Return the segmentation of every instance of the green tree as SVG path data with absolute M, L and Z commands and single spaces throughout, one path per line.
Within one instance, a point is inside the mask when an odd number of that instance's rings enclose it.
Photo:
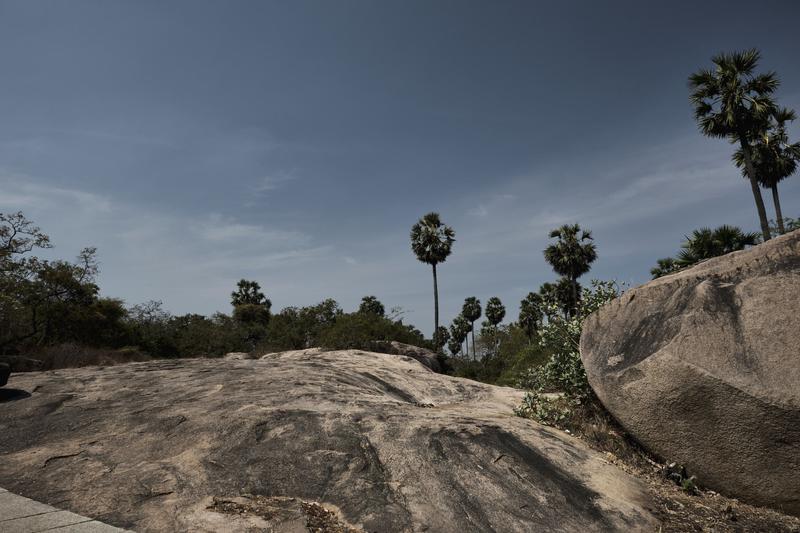
M 380 317 L 385 317 L 385 308 L 383 304 L 374 296 L 364 296 L 361 301 L 358 312 L 363 313 L 370 313 Z
M 491 297 L 487 302 L 485 311 L 486 317 L 491 326 L 495 327 L 501 323 L 506 314 L 506 310 L 500 299 L 497 297 Z
M 241 279 L 237 284 L 237 290 L 231 293 L 231 303 L 233 307 L 233 318 L 241 326 L 249 348 L 253 349 L 266 336 L 271 314 L 271 302 L 261 291 L 260 286 L 257 282 Z
M 460 340 L 452 335 L 453 331 L 451 325 L 450 336 L 447 345 L 448 349 L 453 356 L 457 356 L 460 351 L 462 350 L 463 346 L 463 339 Z
M 497 353 L 497 343 L 499 338 L 497 334 L 497 330 L 498 326 L 502 321 L 506 314 L 506 310 L 500 299 L 497 297 L 492 297 L 487 300 L 485 312 L 488 326 L 491 330 L 490 335 L 493 340 L 492 349 L 493 355 Z
M 432 266 L 434 295 L 434 304 L 435 316 L 434 333 L 439 327 L 439 304 L 437 270 L 437 265 L 445 261 L 452 251 L 452 245 L 455 240 L 455 233 L 452 228 L 443 224 L 438 213 L 431 212 L 425 215 L 416 223 L 412 227 L 410 235 L 412 249 L 418 260 Z
M 650 272 L 652 279 L 655 279 L 672 273 L 678 271 L 681 267 L 674 258 L 669 257 L 667 258 L 662 258 L 657 260 L 657 266 L 652 268 Z
M 701 132 L 706 136 L 729 139 L 733 143 L 738 143 L 757 209 L 764 241 L 770 238 L 768 220 L 760 190 L 750 140 L 766 129 L 769 117 L 776 109 L 772 97 L 779 84 L 776 73 L 754 74 L 761 54 L 756 48 L 741 52 L 722 53 L 712 57 L 713 69 L 701 69 L 689 77 L 690 97 Z
M 241 305 L 262 305 L 271 309 L 271 303 L 261 291 L 260 285 L 256 281 L 252 281 L 241 279 L 237 284 L 237 290 L 231 293 L 231 304 L 234 308 Z
M 470 329 L 470 322 L 462 315 L 458 315 L 453 321 L 450 328 L 451 341 L 452 340 L 458 341 L 459 347 L 467 340 Z M 468 354 L 468 345 L 467 348 L 463 353 L 466 357 Z M 451 353 L 456 354 L 451 349 Z
M 709 228 L 703 228 L 693 231 L 691 236 L 684 242 L 675 262 L 680 267 L 686 267 L 696 264 L 701 261 L 743 249 L 747 246 L 758 244 L 758 233 L 748 233 L 735 226 L 723 225 L 713 230 Z
M 476 357 L 474 329 L 474 323 L 481 317 L 482 311 L 480 302 L 481 301 L 474 297 L 466 298 L 462 307 L 462 315 L 470 324 L 470 331 L 472 338 L 472 343 L 473 359 Z
M 440 326 L 439 327 L 434 334 L 433 341 L 435 347 L 438 352 L 441 352 L 448 343 L 450 339 L 450 334 L 446 326 Z
M 783 180 L 795 173 L 800 157 L 800 143 L 790 143 L 788 138 L 787 123 L 796 120 L 796 115 L 794 111 L 786 108 L 780 108 L 773 113 L 765 130 L 758 135 L 751 146 L 752 166 L 755 171 L 755 175 L 761 186 L 771 189 L 776 217 L 779 234 L 786 233 L 777 185 Z M 740 148 L 734 153 L 734 163 L 741 169 L 744 176 L 749 179 L 748 169 L 744 151 Z
M 577 280 L 581 276 L 589 271 L 593 262 L 597 259 L 596 247 L 590 230 L 582 230 L 578 224 L 567 224 L 551 231 L 548 237 L 558 239 L 555 243 L 548 245 L 544 252 L 545 259 L 552 267 L 555 272 L 568 280 L 571 290 L 571 302 L 568 315 L 573 315 L 576 311 L 580 295 L 580 287 Z
M 534 337 L 541 327 L 543 319 L 543 299 L 541 294 L 530 292 L 520 303 L 519 317 L 518 321 L 521 328 L 525 333 L 530 343 L 532 343 Z

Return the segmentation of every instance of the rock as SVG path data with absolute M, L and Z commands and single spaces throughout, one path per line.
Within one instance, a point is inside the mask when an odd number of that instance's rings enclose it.
M 586 319 L 581 340 L 581 353 L 589 381 L 600 400 L 619 422 L 645 446 L 667 460 L 683 464 L 699 484 L 754 504 L 770 506 L 800 515 L 800 230 L 753 248 L 706 261 L 696 267 L 658 279 L 630 291 Z
M 244 360 L 257 359 L 257 356 L 251 354 L 246 352 L 232 352 L 225 354 L 223 358 L 227 360 Z
M 5 363 L 0 363 L 0 387 L 1 387 L 7 384 L 10 374 L 11 370 L 9 365 Z
M 15 387 L 32 391 L 31 397 L 3 404 L 0 420 L 0 479 L 8 490 L 136 531 L 176 531 L 321 530 L 320 522 L 344 530 L 461 532 L 466 531 L 653 531 L 658 529 L 647 487 L 574 438 L 511 414 L 523 392 L 433 373 L 415 361 L 392 355 L 350 350 L 313 353 L 303 350 L 268 355 L 259 360 L 183 359 L 133 363 L 107 368 L 83 368 L 15 375 Z
M 385 341 L 375 341 L 373 348 L 375 352 L 406 356 L 415 359 L 434 372 L 441 372 L 441 366 L 435 352 L 427 349 L 394 341 L 389 342 Z

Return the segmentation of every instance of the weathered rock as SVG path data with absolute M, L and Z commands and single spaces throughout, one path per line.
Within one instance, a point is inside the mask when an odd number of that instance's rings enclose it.
M 375 341 L 373 350 L 377 352 L 404 356 L 413 358 L 421 363 L 428 368 L 435 372 L 441 372 L 441 366 L 437 357 L 436 353 L 430 350 L 416 346 L 402 343 L 395 341 Z
M 245 352 L 230 352 L 225 354 L 223 358 L 227 360 L 244 360 L 257 359 L 258 357 L 254 354 L 249 353 Z
M 13 387 L 31 391 L 31 397 L 3 403 L 0 421 L 0 479 L 8 490 L 137 531 L 237 531 L 300 528 L 311 516 L 372 531 L 657 531 L 646 487 L 570 436 L 511 414 L 522 392 L 437 374 L 404 357 L 359 351 L 297 352 L 270 354 L 261 360 L 165 360 L 121 365 L 111 368 L 86 368 L 12 375 Z M 247 509 L 267 509 L 265 516 L 249 516 Z M 339 518 L 332 517 L 312 502 L 321 503 Z M 285 506 L 283 498 L 295 498 L 297 503 Z
M 701 484 L 749 502 L 800 514 L 800 230 L 748 250 L 716 258 L 689 269 L 648 283 L 625 294 L 587 319 L 581 340 L 581 354 L 591 384 L 603 404 L 641 443 L 666 459 L 684 464 Z

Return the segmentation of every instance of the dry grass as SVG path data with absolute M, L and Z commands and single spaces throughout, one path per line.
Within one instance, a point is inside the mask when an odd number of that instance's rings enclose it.
M 90 366 L 108 366 L 136 361 L 147 361 L 153 359 L 148 355 L 143 353 L 134 348 L 108 349 L 96 348 L 70 343 L 46 347 L 26 355 L 26 357 L 37 360 L 41 362 L 41 370 L 49 370 Z

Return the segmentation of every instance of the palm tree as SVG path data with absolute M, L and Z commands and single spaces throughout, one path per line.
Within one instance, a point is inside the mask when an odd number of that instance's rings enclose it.
M 425 215 L 416 223 L 412 227 L 410 235 L 412 249 L 418 260 L 432 266 L 434 291 L 435 323 L 434 332 L 438 331 L 439 325 L 439 308 L 438 293 L 437 264 L 444 262 L 451 253 L 455 235 L 454 229 L 441 223 L 439 214 L 433 212 Z
M 573 306 L 568 314 L 572 315 L 576 312 L 580 294 L 577 279 L 591 269 L 591 263 L 597 259 L 596 249 L 590 230 L 582 230 L 578 224 L 568 224 L 553 230 L 549 233 L 550 238 L 556 238 L 557 242 L 549 245 L 544 251 L 544 257 L 556 273 L 568 279 L 571 286 Z
M 506 311 L 504 306 L 498 297 L 491 297 L 487 302 L 485 311 L 486 317 L 492 327 L 496 327 L 502 321 L 505 316 Z
M 674 258 L 668 257 L 668 258 L 657 259 L 657 266 L 652 268 L 650 271 L 653 280 L 654 279 L 673 273 L 680 269 L 680 267 Z
M 466 320 L 470 322 L 470 330 L 472 337 L 472 344 L 473 358 L 476 357 L 474 332 L 474 322 L 481 317 L 482 311 L 480 302 L 481 301 L 474 297 L 466 298 L 462 307 L 462 315 Z
M 470 328 L 470 324 L 463 315 L 458 315 L 452 322 L 450 329 L 451 340 L 459 342 L 458 343 L 460 347 L 467 339 Z M 468 344 L 467 349 L 464 353 L 464 355 L 468 355 Z
M 690 99 L 693 105 L 695 117 L 703 134 L 710 137 L 727 138 L 732 142 L 738 142 L 755 201 L 763 235 L 765 241 L 770 238 L 768 221 L 753 160 L 750 139 L 765 129 L 769 116 L 776 110 L 771 96 L 780 84 L 774 72 L 756 75 L 754 71 L 760 58 L 759 50 L 751 49 L 743 52 L 723 53 L 713 56 L 714 70 L 702 69 L 688 77 L 691 91 Z
M 450 334 L 446 326 L 439 326 L 434 335 L 433 339 L 437 352 L 441 352 L 444 347 L 450 339 Z
M 497 341 L 498 343 L 497 327 L 502 321 L 506 314 L 506 310 L 500 299 L 497 297 L 491 297 L 487 302 L 485 312 L 488 324 L 492 331 L 494 342 L 493 351 L 496 355 L 498 347 Z
M 371 314 L 380 317 L 385 317 L 385 306 L 374 296 L 364 296 L 361 301 L 358 312 L 364 314 Z
M 726 254 L 735 251 L 742 250 L 747 246 L 756 245 L 759 237 L 758 233 L 747 233 L 734 226 L 724 225 L 712 230 L 708 228 L 703 228 L 693 231 L 691 236 L 687 237 L 675 261 L 676 267 L 686 267 L 696 264 L 701 261 Z
M 518 322 L 528 337 L 530 343 L 534 336 L 540 328 L 543 318 L 543 299 L 542 295 L 531 292 L 520 302 L 520 308 Z
M 779 234 L 785 233 L 784 223 L 777 186 L 779 182 L 792 175 L 797 170 L 797 164 L 800 159 L 800 143 L 789 144 L 786 123 L 796 120 L 796 115 L 793 110 L 786 108 L 780 108 L 774 112 L 765 131 L 761 132 L 753 143 L 751 148 L 752 163 L 758 180 L 761 186 L 771 189 Z M 744 176 L 749 178 L 743 149 L 738 149 L 734 155 L 734 161 L 737 167 L 741 168 Z

